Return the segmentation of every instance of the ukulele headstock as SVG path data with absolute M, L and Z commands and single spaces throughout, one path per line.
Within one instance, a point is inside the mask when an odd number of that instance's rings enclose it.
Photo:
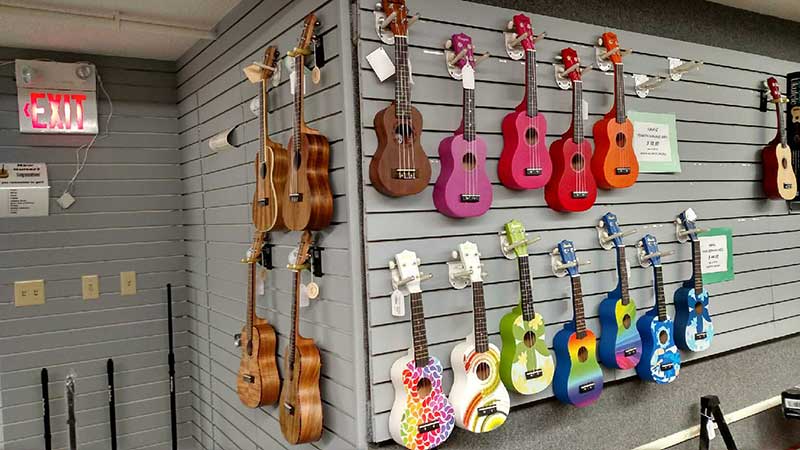
M 531 239 L 528 238 L 523 224 L 519 221 L 515 219 L 508 222 L 504 225 L 504 232 L 500 233 L 502 251 L 505 256 L 510 259 L 525 257 L 529 256 L 528 245 L 529 245 L 541 239 L 538 237 Z
M 570 47 L 568 47 L 561 50 L 561 58 L 563 62 L 566 75 L 572 82 L 581 81 L 580 61 L 576 50 Z M 572 68 L 577 65 L 579 66 L 575 69 Z
M 608 54 L 608 60 L 616 64 L 622 63 L 622 55 L 619 46 L 618 39 L 615 33 L 611 32 L 602 33 L 602 37 L 600 39 L 600 43 L 605 49 Z
M 293 271 L 297 271 L 302 270 L 308 267 L 308 262 L 310 258 L 310 249 L 313 243 L 313 235 L 309 230 L 305 230 L 298 245 L 296 257 L 294 263 L 289 265 L 288 268 Z
M 622 231 L 619 225 L 617 216 L 609 211 L 602 217 L 597 226 L 599 240 L 602 248 L 606 250 L 610 250 L 614 248 L 620 248 L 624 247 L 623 237 L 636 233 L 636 229 L 632 229 L 627 231 Z
M 520 42 L 524 50 L 535 50 L 535 44 L 536 40 L 530 18 L 523 14 L 518 14 L 513 17 L 513 27 L 514 31 L 518 37 L 527 33 L 527 36 L 523 39 Z
M 276 46 L 269 46 L 265 51 L 263 62 L 263 67 L 261 71 L 261 77 L 263 82 L 266 82 L 270 80 L 276 72 L 277 65 L 280 54 Z
M 662 256 L 666 256 L 673 253 L 671 252 L 663 253 L 659 251 L 657 239 L 653 235 L 647 234 L 637 243 L 638 256 L 640 263 L 643 267 L 647 267 L 651 265 L 654 267 L 661 267 L 661 260 Z
M 563 239 L 551 253 L 551 263 L 554 274 L 559 277 L 563 277 L 569 275 L 571 278 L 580 277 L 579 266 L 591 263 L 588 261 L 579 261 L 576 255 L 573 242 Z
M 420 260 L 414 251 L 404 250 L 403 252 L 396 254 L 394 258 L 389 264 L 392 280 L 392 284 L 395 289 L 404 289 L 411 293 L 421 293 L 421 283 L 426 277 L 420 273 Z
M 692 208 L 688 208 L 676 218 L 676 233 L 679 242 L 696 241 L 698 240 L 698 234 L 709 230 L 698 228 L 696 225 L 697 216 Z
M 458 249 L 452 252 L 452 257 L 453 261 L 448 262 L 449 274 L 449 280 L 452 286 L 457 289 L 462 289 L 471 283 L 482 282 L 485 275 L 483 271 L 483 265 L 480 260 L 480 254 L 476 244 L 468 241 L 459 244 Z
M 256 231 L 254 235 L 253 240 L 251 245 L 248 249 L 245 257 L 242 261 L 242 263 L 251 264 L 255 264 L 258 260 L 261 255 L 262 249 L 264 245 L 265 241 L 265 233 L 260 231 Z
M 406 36 L 408 32 L 409 22 L 409 11 L 407 6 L 405 0 L 383 0 L 381 1 L 383 11 L 387 17 L 395 17 L 389 26 L 389 27 L 393 34 L 397 36 Z
M 452 35 L 451 40 L 452 49 L 455 55 L 462 55 L 462 51 L 464 56 L 454 62 L 455 66 L 463 70 L 464 67 L 468 65 L 474 69 L 475 67 L 475 58 L 474 53 L 475 47 L 472 42 L 472 38 L 466 34 L 462 33 Z
M 776 78 L 771 77 L 767 79 L 767 85 L 773 100 L 773 102 L 781 102 L 783 97 L 781 91 L 780 85 Z
M 310 44 L 314 36 L 315 28 L 320 25 L 315 14 L 311 13 L 306 18 L 304 22 L 304 27 L 297 45 L 294 49 L 287 53 L 288 56 L 295 57 L 300 55 L 307 56 L 311 54 Z

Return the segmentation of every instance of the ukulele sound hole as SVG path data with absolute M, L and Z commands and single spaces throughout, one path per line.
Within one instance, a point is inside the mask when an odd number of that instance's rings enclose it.
M 267 171 L 267 165 L 265 162 L 261 164 L 260 169 L 260 175 L 261 179 L 266 179 Z
M 526 132 L 525 136 L 526 140 L 528 146 L 535 146 L 538 141 L 538 134 L 536 129 L 534 128 L 529 128 Z
M 397 143 L 402 145 L 403 143 L 411 141 L 411 139 L 413 136 L 413 129 L 411 125 L 405 124 L 398 124 L 395 130 L 395 139 Z
M 427 397 L 431 393 L 432 389 L 432 385 L 430 381 L 426 378 L 421 378 L 417 384 L 417 391 L 420 397 L 423 398 Z
M 632 321 L 631 316 L 627 314 L 623 317 L 622 324 L 625 329 L 629 329 L 631 325 Z
M 584 347 L 580 347 L 580 348 L 577 353 L 579 362 L 583 363 L 587 361 L 589 356 L 588 348 Z
M 663 330 L 659 333 L 659 340 L 662 345 L 667 343 L 668 339 L 668 335 L 667 331 Z
M 788 169 L 789 165 L 788 160 L 785 158 L 783 158 L 781 162 L 782 168 L 784 169 Z
M 525 345 L 529 348 L 532 348 L 536 342 L 536 336 L 534 332 L 533 331 L 529 331 L 525 333 L 524 337 L 524 341 Z
M 462 161 L 463 168 L 469 171 L 474 170 L 477 164 L 477 160 L 474 154 L 470 152 L 464 154 Z
M 616 134 L 616 142 L 617 146 L 621 148 L 625 146 L 627 142 L 627 139 L 624 133 L 620 132 Z
M 301 165 L 302 159 L 301 155 L 299 151 L 295 151 L 297 152 L 294 152 L 293 161 L 293 166 L 295 170 L 299 170 L 299 169 Z
M 697 303 L 694 308 L 695 312 L 698 316 L 703 314 L 704 309 L 704 305 L 701 303 Z
M 577 172 L 583 170 L 585 163 L 583 156 L 579 153 L 577 153 L 572 157 L 571 161 L 571 165 L 574 171 Z
M 490 365 L 486 362 L 482 362 L 477 365 L 476 371 L 476 375 L 481 381 L 485 381 L 489 378 L 491 374 L 491 370 Z

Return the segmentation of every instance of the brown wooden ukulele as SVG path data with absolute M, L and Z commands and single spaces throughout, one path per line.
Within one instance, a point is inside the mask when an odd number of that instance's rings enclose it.
M 333 200 L 329 180 L 329 167 L 330 149 L 328 139 L 317 130 L 313 130 L 306 125 L 303 112 L 304 90 L 304 67 L 305 57 L 311 53 L 310 45 L 317 22 L 316 16 L 312 13 L 305 20 L 305 26 L 297 47 L 287 54 L 294 59 L 294 66 L 296 73 L 294 87 L 294 116 L 293 135 L 289 143 L 290 163 L 284 197 L 280 203 L 287 228 L 291 230 L 319 230 L 328 226 L 331 222 L 333 210 Z
M 321 363 L 319 351 L 313 339 L 299 336 L 299 306 L 301 273 L 307 266 L 312 238 L 310 231 L 305 231 L 300 242 L 295 263 L 287 267 L 294 272 L 294 302 L 292 308 L 293 325 L 290 343 L 285 352 L 284 384 L 282 389 L 280 403 L 280 418 L 281 430 L 288 442 L 292 444 L 306 443 L 320 440 L 323 420 L 321 397 L 319 384 Z
M 256 296 L 255 292 L 256 272 L 256 265 L 261 253 L 264 241 L 264 233 L 257 230 L 251 247 L 242 261 L 248 265 L 248 291 L 246 324 L 237 340 L 242 349 L 242 353 L 237 380 L 237 393 L 243 404 L 252 408 L 275 403 L 280 391 L 280 381 L 276 358 L 276 348 L 277 340 L 274 328 L 262 318 L 256 316 L 255 311 Z
M 275 71 L 275 65 L 279 63 L 277 47 L 271 46 L 266 49 L 261 75 L 260 100 L 261 111 L 260 120 L 260 129 L 261 147 L 255 158 L 256 184 L 252 208 L 253 223 L 258 231 L 285 230 L 286 228 L 280 209 L 280 195 L 286 188 L 286 178 L 289 166 L 287 150 L 280 144 L 269 139 L 268 116 L 268 86 Z
M 373 186 L 384 195 L 398 197 L 417 194 L 427 187 L 431 176 L 431 165 L 421 145 L 422 117 L 419 111 L 411 105 L 410 97 L 411 93 L 408 48 L 408 9 L 404 0 L 382 0 L 382 8 L 387 17 L 394 15 L 396 19 L 389 25 L 394 37 L 396 73 L 395 86 L 395 101 L 375 115 L 374 124 L 378 141 L 378 147 L 370 162 L 369 175 Z

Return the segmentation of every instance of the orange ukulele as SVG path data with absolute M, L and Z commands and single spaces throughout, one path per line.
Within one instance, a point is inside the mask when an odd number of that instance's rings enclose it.
M 622 57 L 616 34 L 611 32 L 607 32 L 602 35 L 601 41 L 608 52 L 612 52 L 608 57 L 614 66 L 615 94 L 615 105 L 605 116 L 593 126 L 593 134 L 595 142 L 595 152 L 591 162 L 591 167 L 598 186 L 604 189 L 630 188 L 636 181 L 639 173 L 639 164 L 632 145 L 633 131 L 632 123 L 627 117 L 625 107 L 625 99 L 624 76 Z
M 278 52 L 276 47 L 270 45 L 265 51 L 264 64 L 265 68 L 261 71 L 260 104 L 261 108 L 260 123 L 260 129 L 261 147 L 255 158 L 256 184 L 256 190 L 254 194 L 252 209 L 253 222 L 258 231 L 281 230 L 287 229 L 279 207 L 280 194 L 285 190 L 286 176 L 288 169 L 288 157 L 287 150 L 269 138 L 268 119 L 268 85 L 275 71 L 274 67 L 278 62 Z
M 285 378 L 280 401 L 280 418 L 281 430 L 288 442 L 292 444 L 306 443 L 319 440 L 322 433 L 322 407 L 319 383 L 321 363 L 319 351 L 313 339 L 299 336 L 299 306 L 301 273 L 307 266 L 312 238 L 310 231 L 305 231 L 301 238 L 295 263 L 287 267 L 294 272 L 294 302 L 292 306 L 293 327 L 289 345 L 285 353 L 286 365 L 284 373 Z
M 278 397 L 280 389 L 280 381 L 276 358 L 276 346 L 277 340 L 274 328 L 255 314 L 255 280 L 256 264 L 260 256 L 264 241 L 264 233 L 257 230 L 251 247 L 248 251 L 246 258 L 242 261 L 248 265 L 248 285 L 247 318 L 246 324 L 237 340 L 242 349 L 242 355 L 237 380 L 237 393 L 243 404 L 252 408 L 275 403 Z
M 778 81 L 771 76 L 767 81 L 770 92 L 776 105 L 778 120 L 778 134 L 762 151 L 763 171 L 763 185 L 766 196 L 770 199 L 777 199 L 792 200 L 797 196 L 798 190 L 796 176 L 793 170 L 791 150 L 788 145 L 783 104 L 787 101 L 782 95 Z

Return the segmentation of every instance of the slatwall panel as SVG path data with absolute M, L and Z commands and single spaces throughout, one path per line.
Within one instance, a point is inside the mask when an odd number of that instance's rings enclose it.
M 619 191 L 601 191 L 596 206 L 582 214 L 561 214 L 547 208 L 541 191 L 514 192 L 500 186 L 495 170 L 502 146 L 501 121 L 523 98 L 524 65 L 507 59 L 501 31 L 516 11 L 453 0 L 407 2 L 424 17 L 410 31 L 410 53 L 413 69 L 413 103 L 425 116 L 422 144 L 431 159 L 434 173 L 430 187 L 418 196 L 394 199 L 382 196 L 369 185 L 367 168 L 377 144 L 372 122 L 374 115 L 394 98 L 393 82 L 379 83 L 363 57 L 380 45 L 374 30 L 373 0 L 360 0 L 360 67 L 366 255 L 368 270 L 368 315 L 373 441 L 389 440 L 388 417 L 393 397 L 389 366 L 410 347 L 410 319 L 391 316 L 389 259 L 403 249 L 415 250 L 433 279 L 424 284 L 428 335 L 431 353 L 444 363 L 446 392 L 452 384 L 449 353 L 472 329 L 471 292 L 453 290 L 448 284 L 446 262 L 458 243 L 468 239 L 479 244 L 489 276 L 485 284 L 490 341 L 500 346 L 498 321 L 518 301 L 517 265 L 501 256 L 497 235 L 506 221 L 516 217 L 543 240 L 531 248 L 536 308 L 547 320 L 548 342 L 572 315 L 568 281 L 552 277 L 548 252 L 562 239 L 574 240 L 581 258 L 593 263 L 581 271 L 589 327 L 598 332 L 597 308 L 604 295 L 616 285 L 615 254 L 600 249 L 594 225 L 606 211 L 616 212 L 624 229 L 638 228 L 637 236 L 626 239 L 629 245 L 647 232 L 656 235 L 663 251 L 674 250 L 677 254 L 665 260 L 666 298 L 691 274 L 691 248 L 677 243 L 672 221 L 681 210 L 694 207 L 702 227 L 731 226 L 734 230 L 736 280 L 710 286 L 712 311 L 718 332 L 711 350 L 701 355 L 683 354 L 687 361 L 797 332 L 800 322 L 795 265 L 800 255 L 800 222 L 788 215 L 787 204 L 763 199 L 758 150 L 775 135 L 775 114 L 758 111 L 760 83 L 769 75 L 779 76 L 797 68 L 796 64 L 755 55 L 617 30 L 622 48 L 633 47 L 636 52 L 625 59 L 628 110 L 676 114 L 682 169 L 681 174 L 642 174 L 635 188 Z M 494 185 L 493 209 L 479 219 L 450 219 L 436 212 L 431 199 L 432 185 L 439 173 L 438 142 L 458 127 L 461 119 L 461 85 L 448 77 L 441 49 L 451 34 L 461 32 L 471 35 L 479 53 L 489 51 L 493 56 L 477 68 L 477 130 L 489 146 L 488 174 Z M 593 43 L 606 28 L 532 14 L 535 31 L 548 31 L 548 38 L 537 43 L 539 106 L 548 119 L 548 145 L 570 126 L 571 93 L 556 88 L 552 61 L 564 46 L 574 46 L 585 65 L 594 63 Z M 702 70 L 684 76 L 684 81 L 664 84 L 644 100 L 634 95 L 632 73 L 665 75 L 668 56 L 706 61 Z M 590 105 L 590 125 L 601 118 L 613 105 L 613 74 L 595 71 L 584 76 L 584 96 Z M 652 307 L 651 271 L 636 267 L 631 271 L 630 287 L 641 314 Z M 551 389 L 534 397 L 511 396 L 513 406 L 552 396 Z M 634 371 L 605 371 L 606 381 L 632 378 Z M 565 421 L 571 411 L 561 409 Z
M 315 340 L 321 351 L 322 363 L 321 384 L 325 430 L 321 441 L 301 448 L 353 448 L 360 438 L 356 432 L 356 385 L 364 382 L 354 375 L 355 343 L 353 339 L 354 318 L 351 272 L 360 268 L 351 266 L 349 215 L 345 161 L 352 146 L 344 141 L 348 125 L 342 110 L 345 99 L 342 78 L 352 64 L 340 56 L 342 33 L 349 33 L 349 29 L 338 26 L 345 2 L 326 0 L 244 1 L 217 26 L 219 37 L 213 42 L 199 44 L 178 61 L 178 103 L 184 214 L 188 253 L 192 374 L 193 435 L 204 448 L 272 449 L 290 447 L 281 435 L 276 405 L 253 410 L 242 405 L 236 394 L 236 377 L 241 351 L 233 346 L 232 336 L 244 326 L 247 289 L 246 268 L 240 263 L 253 237 L 250 213 L 254 184 L 252 161 L 259 148 L 259 122 L 248 106 L 260 87 L 247 81 L 241 69 L 262 58 L 267 45 L 277 45 L 282 57 L 297 44 L 306 14 L 314 10 L 322 24 L 318 31 L 324 38 L 326 62 L 320 85 L 314 85 L 307 76 L 306 121 L 327 136 L 331 144 L 330 172 L 335 209 L 332 226 L 320 233 L 318 244 L 324 247 L 320 299 L 301 311 L 300 333 Z M 265 295 L 258 298 L 257 313 L 276 327 L 281 365 L 291 331 L 292 274 L 284 268 L 290 252 L 297 244 L 301 233 L 271 233 L 276 269 L 268 274 Z M 271 138 L 287 144 L 292 129 L 293 111 L 288 72 L 284 67 L 282 84 L 269 92 Z M 216 154 L 208 149 L 209 137 L 233 126 L 238 149 Z
M 115 358 L 119 444 L 122 449 L 169 449 L 169 385 L 167 373 L 167 310 L 163 286 L 173 283 L 176 316 L 185 316 L 187 311 L 180 180 L 174 64 L 167 62 L 0 48 L 0 60 L 43 58 L 66 62 L 87 60 L 95 63 L 114 104 L 109 137 L 97 142 L 75 187 L 77 202 L 65 212 L 55 202 L 74 172 L 75 147 L 88 141 L 89 137 L 23 135 L 18 132 L 14 64 L 0 66 L 0 160 L 7 162 L 47 162 L 50 180 L 50 217 L 0 219 L 0 446 L 8 450 L 43 448 L 41 413 L 40 368 L 49 366 L 53 439 L 54 448 L 66 447 L 64 379 L 70 369 L 77 373 L 77 416 L 80 448 L 104 450 L 110 449 L 106 385 L 106 358 Z M 175 320 L 180 436 L 190 437 L 189 352 L 185 318 Z M 46 305 L 16 308 L 13 303 L 13 281 L 45 279 Z M 99 274 L 101 299 L 84 302 L 81 297 L 81 275 Z M 120 297 L 119 271 L 137 271 L 138 294 Z M 100 123 L 104 124 L 110 107 L 98 91 Z

